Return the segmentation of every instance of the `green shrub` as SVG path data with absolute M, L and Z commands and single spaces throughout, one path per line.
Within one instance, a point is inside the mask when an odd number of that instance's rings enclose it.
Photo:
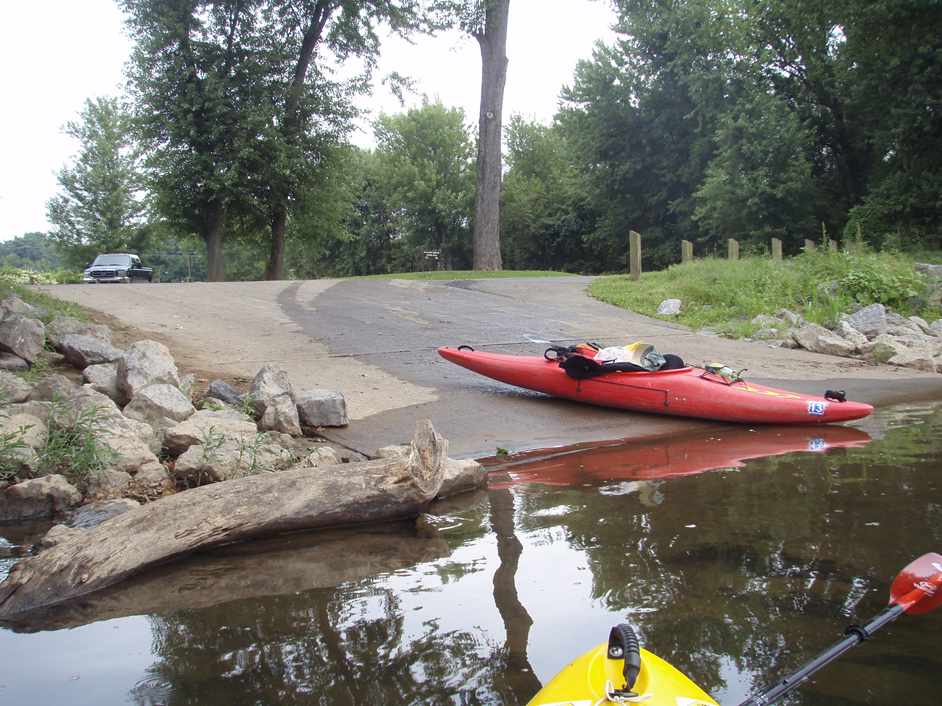
M 100 441 L 100 435 L 106 430 L 106 423 L 101 413 L 101 407 L 88 406 L 76 412 L 57 396 L 52 401 L 47 424 L 48 431 L 45 444 L 40 454 L 40 474 L 60 473 L 82 488 L 90 475 L 105 469 L 116 461 L 117 455 L 110 447 Z

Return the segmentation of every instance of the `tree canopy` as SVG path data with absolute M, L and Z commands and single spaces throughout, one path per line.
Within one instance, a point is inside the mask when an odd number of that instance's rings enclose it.
M 142 226 L 145 213 L 144 186 L 140 165 L 140 153 L 131 136 L 129 118 L 117 98 L 98 98 L 86 101 L 79 120 L 69 122 L 64 131 L 79 142 L 79 151 L 72 164 L 61 169 L 56 177 L 61 191 L 48 202 L 48 218 L 55 228 L 51 235 L 70 265 L 79 268 L 91 261 L 96 252 L 120 250 L 139 246 L 144 233 Z
M 533 267 L 585 272 L 624 271 L 629 229 L 644 234 L 646 269 L 678 261 L 680 239 L 695 241 L 698 254 L 716 251 L 729 236 L 757 248 L 778 236 L 792 253 L 824 229 L 834 238 L 860 234 L 873 246 L 938 247 L 942 242 L 942 167 L 936 156 L 942 146 L 942 5 L 911 0 L 616 0 L 616 39 L 579 63 L 570 85 L 561 87 L 559 111 L 549 125 L 512 117 L 501 139 L 506 0 L 120 0 L 134 44 L 127 100 L 92 99 L 68 131 L 81 142 L 79 155 L 59 173 L 61 192 L 48 203 L 54 238 L 75 267 L 99 249 L 150 248 L 180 277 L 194 276 L 189 243 L 203 241 L 200 272 L 221 280 L 226 252 L 233 278 L 270 278 L 379 273 L 434 265 L 416 253 L 440 249 L 442 267 Z M 459 110 L 433 101 L 377 120 L 374 151 L 349 145 L 355 98 L 369 91 L 383 33 L 418 33 L 454 26 L 474 36 L 482 47 L 484 91 L 476 141 Z

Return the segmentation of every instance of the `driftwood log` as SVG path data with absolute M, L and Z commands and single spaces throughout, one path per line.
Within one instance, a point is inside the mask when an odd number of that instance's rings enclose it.
M 394 523 L 366 529 L 341 529 L 317 531 L 228 546 L 170 564 L 153 567 L 121 583 L 71 601 L 21 614 L 0 622 L 4 626 L 19 632 L 35 632 L 79 627 L 90 623 L 135 615 L 170 615 L 182 609 L 202 609 L 242 600 L 291 595 L 340 585 L 438 560 L 449 553 L 449 544 L 440 537 L 418 537 L 412 524 Z
M 407 454 L 390 458 L 318 468 L 295 469 L 202 486 L 147 504 L 111 519 L 94 528 L 70 533 L 58 544 L 16 565 L 0 587 L 0 620 L 62 602 L 111 586 L 146 568 L 198 550 L 289 531 L 398 519 L 418 515 L 436 496 L 443 482 L 447 443 L 427 421 L 421 421 Z

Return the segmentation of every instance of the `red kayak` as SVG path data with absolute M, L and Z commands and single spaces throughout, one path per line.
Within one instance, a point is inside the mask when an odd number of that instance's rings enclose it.
M 582 444 L 555 450 L 547 456 L 547 450 L 526 452 L 507 458 L 496 457 L 478 460 L 489 470 L 488 488 L 499 489 L 518 484 L 535 483 L 558 486 L 573 486 L 591 482 L 598 482 L 664 479 L 697 474 L 711 470 L 743 467 L 747 460 L 801 452 L 826 453 L 831 449 L 862 447 L 871 441 L 870 435 L 861 430 L 846 426 L 818 425 L 811 427 L 801 426 L 748 428 L 732 427 L 626 441 Z
M 874 409 L 869 404 L 801 394 L 741 380 L 732 381 L 700 368 L 689 367 L 651 372 L 613 372 L 582 380 L 571 377 L 554 361 L 541 356 L 522 356 L 443 347 L 437 350 L 445 359 L 487 377 L 516 386 L 575 401 L 633 411 L 743 423 L 798 424 L 843 422 L 868 416 Z

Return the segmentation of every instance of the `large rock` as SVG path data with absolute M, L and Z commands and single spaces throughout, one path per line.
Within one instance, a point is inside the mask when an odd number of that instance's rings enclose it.
M 86 367 L 82 372 L 84 381 L 94 390 L 105 395 L 117 403 L 123 401 L 123 397 L 118 388 L 117 367 L 116 363 L 104 363 Z
M 776 329 L 781 328 L 785 325 L 785 321 L 783 319 L 765 314 L 757 314 L 751 321 L 752 324 L 761 328 L 762 329 Z
M 81 494 L 64 476 L 56 474 L 19 482 L 5 489 L 0 504 L 0 521 L 9 521 L 53 516 L 79 504 L 82 498 Z
M 224 402 L 231 405 L 238 406 L 242 404 L 242 395 L 233 387 L 223 380 L 219 379 L 215 379 L 209 383 L 206 395 Z
M 345 400 L 341 393 L 334 391 L 319 389 L 302 391 L 296 398 L 296 403 L 301 424 L 310 427 L 337 427 L 346 426 L 349 422 Z
M 180 376 L 175 362 L 167 347 L 156 341 L 145 340 L 133 343 L 117 361 L 118 388 L 125 399 L 130 400 L 143 388 L 156 384 L 167 384 L 180 388 Z
M 823 327 L 816 324 L 806 324 L 793 333 L 794 340 L 802 347 L 809 351 L 841 356 L 850 356 L 858 349 L 854 344 L 834 334 Z
M 77 418 L 80 412 L 84 410 L 96 440 L 112 450 L 110 465 L 113 469 L 135 475 L 145 466 L 159 463 L 154 451 L 159 450 L 159 439 L 150 425 L 124 416 L 111 399 L 86 386 L 80 388 L 69 402 L 73 418 Z
M 184 421 L 166 430 L 164 438 L 164 445 L 174 455 L 182 454 L 191 446 L 202 443 L 206 440 L 217 439 L 253 437 L 258 433 L 257 425 L 245 415 L 233 410 L 218 411 L 200 410 Z
M 888 310 L 886 313 L 886 318 L 887 324 L 886 333 L 899 336 L 913 335 L 921 337 L 926 335 L 920 326 L 910 318 L 906 318 L 895 312 Z
M 801 327 L 805 322 L 802 316 L 788 309 L 782 309 L 778 310 L 775 314 L 775 316 L 788 322 L 792 327 Z
M 922 318 L 918 316 L 911 316 L 907 319 L 917 326 L 920 331 L 924 334 L 931 336 L 935 335 L 932 331 L 929 324 Z
M 238 438 L 228 437 L 219 444 L 193 445 L 175 461 L 173 473 L 176 480 L 189 486 L 197 486 L 212 482 L 229 480 L 259 473 L 283 470 L 292 466 L 296 460 L 294 454 L 270 442 L 266 434 L 258 434 Z
M 0 409 L 0 433 L 8 439 L 6 451 L 0 455 L 0 477 L 10 474 L 21 477 L 27 477 L 39 471 L 40 461 L 38 452 L 45 447 L 47 430 L 43 415 L 31 413 L 30 404 L 13 404 Z
M 314 468 L 327 465 L 336 465 L 342 463 L 342 459 L 335 449 L 325 444 L 312 448 L 299 465 L 310 467 Z
M 938 319 L 929 324 L 929 332 L 938 337 L 942 337 L 942 319 Z
M 48 532 L 38 541 L 37 546 L 42 550 L 49 549 L 73 538 L 81 533 L 82 529 L 72 528 L 62 524 L 56 524 L 48 530 Z
M 85 322 L 68 316 L 57 316 L 46 328 L 46 335 L 47 339 L 54 349 L 61 352 L 62 339 L 67 335 L 76 334 L 95 337 L 111 344 L 111 330 L 107 326 Z
M 681 309 L 682 303 L 681 299 L 674 299 L 672 298 L 664 300 L 660 303 L 656 312 L 657 315 L 666 316 L 675 316 L 679 314 Z
M 0 371 L 0 407 L 7 404 L 24 402 L 30 397 L 31 391 L 30 385 L 17 376 L 5 371 Z
M 860 352 L 864 354 L 873 361 L 883 363 L 889 362 L 891 358 L 908 351 L 908 347 L 901 341 L 895 337 L 885 333 L 877 336 L 867 344 L 860 347 Z
M 143 465 L 133 477 L 128 493 L 130 496 L 155 500 L 174 492 L 174 484 L 167 469 L 161 464 L 155 461 Z
M 62 337 L 59 350 L 69 364 L 80 370 L 92 365 L 114 362 L 122 356 L 123 352 L 113 346 L 106 340 L 87 335 L 77 334 L 68 334 Z
M 45 311 L 24 301 L 15 294 L 10 294 L 0 302 L 0 319 L 11 313 L 23 316 L 29 318 L 39 319 L 44 315 Z
M 888 325 L 886 308 L 881 304 L 877 303 L 862 308 L 847 317 L 848 323 L 866 336 L 871 339 L 886 331 Z
M 14 404 L 4 407 L 0 413 L 0 433 L 16 437 L 19 442 L 30 448 L 37 450 L 42 449 L 46 442 L 48 413 L 27 403 L 25 404 Z
M 84 490 L 86 499 L 97 501 L 123 498 L 127 493 L 131 485 L 132 477 L 129 473 L 110 469 L 105 469 L 89 474 L 86 480 Z
M 858 349 L 868 343 L 868 338 L 862 333 L 855 328 L 846 320 L 840 320 L 834 332 L 851 343 Z
M 259 429 L 278 432 L 295 436 L 302 436 L 302 431 L 300 425 L 298 408 L 290 395 L 281 395 L 268 400 L 266 408 L 258 424 Z
M 933 351 L 928 349 L 923 348 L 921 349 L 907 349 L 899 352 L 887 360 L 889 364 L 921 370 L 929 372 L 937 372 L 937 367 L 933 355 Z
M 0 351 L 0 370 L 11 372 L 24 372 L 29 370 L 29 363 L 22 358 L 14 354 L 4 351 Z
M 196 411 L 189 399 L 176 386 L 165 384 L 154 384 L 141 389 L 124 408 L 123 412 L 126 417 L 147 423 L 156 429 L 167 429 L 192 416 Z
M 34 362 L 44 348 L 45 340 L 45 328 L 42 322 L 37 319 L 25 317 L 21 315 L 11 313 L 5 316 L 0 323 L 0 349 L 7 351 L 30 363 Z
M 33 387 L 30 397 L 31 400 L 42 401 L 65 400 L 69 399 L 76 393 L 79 388 L 73 381 L 61 374 L 52 374 L 44 377 Z
M 445 463 L 443 483 L 438 497 L 443 498 L 462 493 L 471 491 L 481 487 L 485 481 L 486 471 L 481 464 L 473 460 L 458 460 L 447 458 Z
M 272 400 L 282 396 L 287 396 L 294 401 L 294 393 L 286 371 L 272 364 L 266 364 L 258 372 L 254 378 L 249 392 L 257 417 L 261 417 Z

